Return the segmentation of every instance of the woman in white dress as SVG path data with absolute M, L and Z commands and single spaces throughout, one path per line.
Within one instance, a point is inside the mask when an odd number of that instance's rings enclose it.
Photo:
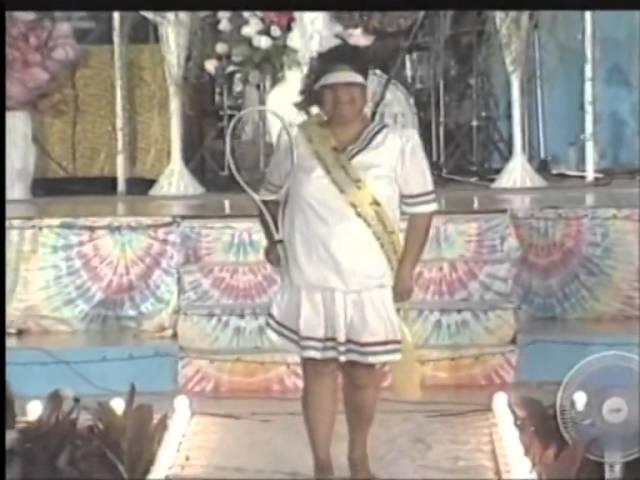
M 282 287 L 272 304 L 268 324 L 275 333 L 300 348 L 304 379 L 302 410 L 313 456 L 316 477 L 326 478 L 334 475 L 330 451 L 337 407 L 338 372 L 342 372 L 344 404 L 349 435 L 348 460 L 352 477 L 370 478 L 367 442 L 378 396 L 377 366 L 400 359 L 401 331 L 395 303 L 408 300 L 412 294 L 414 270 L 425 244 L 433 212 L 437 205 L 430 169 L 417 133 L 394 131 L 386 125 L 371 120 L 366 111 L 368 66 L 360 48 L 343 44 L 318 55 L 309 72 L 302 92 L 304 109 L 317 106 L 323 114 L 313 116 L 298 126 L 294 138 L 297 160 L 292 172 L 284 171 L 286 162 L 278 160 L 280 155 L 287 155 L 288 146 L 278 148 L 268 168 L 264 191 L 277 193 L 290 173 L 283 229 L 287 266 Z M 268 235 L 267 260 L 274 265 L 280 264 L 276 246 Z M 404 243 L 399 240 L 400 208 L 409 217 Z

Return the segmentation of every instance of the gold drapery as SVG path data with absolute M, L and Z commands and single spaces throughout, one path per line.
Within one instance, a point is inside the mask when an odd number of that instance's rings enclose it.
M 55 108 L 45 111 L 37 117 L 37 140 L 44 148 L 40 148 L 36 177 L 94 176 L 115 176 L 116 145 L 113 58 L 113 48 L 109 46 L 92 46 L 87 48 L 87 58 L 71 77 L 67 80 L 51 100 Z M 130 176 L 157 178 L 169 162 L 169 125 L 167 91 L 162 58 L 158 45 L 128 45 L 127 50 L 128 62 L 129 114 L 131 129 L 131 161 Z

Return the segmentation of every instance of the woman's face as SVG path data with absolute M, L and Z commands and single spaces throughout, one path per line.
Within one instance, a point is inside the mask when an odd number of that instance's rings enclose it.
M 367 101 L 367 94 L 366 87 L 360 84 L 350 83 L 341 83 L 321 87 L 319 91 L 319 107 L 330 122 L 337 124 L 347 124 L 358 120 L 362 117 Z

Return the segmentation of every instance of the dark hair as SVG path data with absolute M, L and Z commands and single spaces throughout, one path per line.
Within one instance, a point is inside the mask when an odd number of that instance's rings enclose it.
M 317 93 L 313 87 L 322 77 L 338 66 L 347 66 L 357 73 L 361 75 L 366 79 L 370 68 L 370 60 L 369 49 L 350 45 L 346 43 L 342 43 L 318 54 L 318 55 L 311 60 L 307 74 L 305 76 L 300 94 L 302 100 L 295 106 L 303 111 L 308 112 L 309 108 L 318 103 Z

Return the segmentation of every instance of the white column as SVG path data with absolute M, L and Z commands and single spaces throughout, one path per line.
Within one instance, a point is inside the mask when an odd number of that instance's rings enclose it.
M 126 181 L 129 174 L 129 148 L 128 141 L 127 94 L 127 79 L 126 40 L 123 36 L 122 27 L 122 16 L 120 11 L 114 11 L 112 16 L 113 26 L 114 64 L 115 114 L 116 138 L 116 161 L 117 195 L 126 195 Z
M 6 200 L 22 200 L 31 198 L 31 187 L 34 175 L 37 156 L 37 151 L 33 141 L 33 128 L 31 112 L 27 110 L 6 110 L 5 143 L 6 154 L 5 159 L 6 194 Z
M 595 169 L 598 154 L 597 149 L 597 144 L 595 136 L 595 115 L 594 92 L 594 44 L 593 11 L 584 11 L 584 50 L 585 54 L 584 75 L 584 129 L 586 182 L 593 182 L 595 179 Z

